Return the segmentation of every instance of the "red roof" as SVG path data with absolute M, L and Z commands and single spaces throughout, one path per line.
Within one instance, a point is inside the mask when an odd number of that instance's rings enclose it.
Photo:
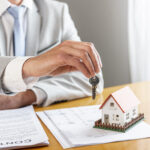
M 101 106 L 100 109 L 104 108 L 103 107 L 109 99 L 111 96 L 118 105 L 122 111 L 123 112 L 125 112 L 129 110 L 135 106 L 136 106 L 140 103 L 139 100 L 133 92 L 129 87 L 124 87 L 126 88 L 123 88 L 111 94 L 104 102 Z

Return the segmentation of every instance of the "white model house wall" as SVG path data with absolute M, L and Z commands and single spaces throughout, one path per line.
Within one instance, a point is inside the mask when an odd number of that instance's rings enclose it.
M 124 112 L 124 117 L 125 123 L 131 122 L 130 121 L 138 116 L 138 105 L 132 108 L 128 111 L 125 113 Z
M 111 124 L 115 123 L 113 124 L 118 124 L 123 126 L 124 124 L 124 114 L 121 110 L 117 103 L 116 103 L 112 97 L 109 98 L 109 99 L 105 104 L 102 109 L 102 123 L 105 123 L 105 115 L 109 115 L 109 123 Z M 111 106 L 111 103 L 115 104 L 113 105 L 115 106 Z

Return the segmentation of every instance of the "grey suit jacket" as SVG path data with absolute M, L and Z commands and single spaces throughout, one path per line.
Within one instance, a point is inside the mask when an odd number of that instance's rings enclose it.
M 3 73 L 5 69 L 9 62 L 13 60 L 15 58 L 13 57 L 0 57 L 0 93 L 3 93 L 3 87 L 2 89 L 3 85 L 2 87 L 3 83 L 2 85 L 2 79 Z
M 64 3 L 59 2 L 52 0 L 34 0 L 34 4 L 35 10 L 28 9 L 28 26 L 26 45 L 26 56 L 33 56 L 38 55 L 48 50 L 66 40 L 71 40 L 80 41 L 77 31 L 73 22 L 69 14 L 68 6 Z M 47 100 L 42 102 L 42 105 L 46 106 L 56 101 L 63 100 L 69 100 L 89 96 L 91 96 L 91 85 L 89 85 L 88 79 L 79 72 L 68 73 L 63 75 L 51 78 L 49 77 L 42 78 L 36 83 L 34 87 L 39 88 L 47 94 Z M 14 23 L 11 15 L 6 12 L 0 19 L 0 56 L 13 56 L 11 57 L 0 57 L 0 76 L 2 79 L 2 74 L 5 69 L 6 65 L 13 59 L 14 59 L 13 54 L 13 41 L 12 43 L 13 23 Z M 102 73 L 99 74 L 100 79 L 100 83 L 98 87 L 98 93 L 102 92 L 103 88 L 103 80 Z M 2 91 L 2 85 L 0 82 L 0 88 Z

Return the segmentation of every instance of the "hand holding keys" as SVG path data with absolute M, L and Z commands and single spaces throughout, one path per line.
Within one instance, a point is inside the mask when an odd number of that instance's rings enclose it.
M 96 89 L 99 82 L 99 78 L 97 76 L 93 76 L 95 77 L 90 78 L 89 81 L 92 86 L 92 99 L 95 100 L 96 96 Z

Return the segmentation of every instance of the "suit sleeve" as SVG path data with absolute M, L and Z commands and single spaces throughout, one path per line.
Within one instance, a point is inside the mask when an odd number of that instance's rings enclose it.
M 60 101 L 67 100 L 71 100 L 86 97 L 91 96 L 91 85 L 90 85 L 88 80 L 82 73 L 78 72 L 72 72 L 70 73 L 66 73 L 66 74 L 54 77 L 50 77 L 44 78 L 37 82 L 35 86 L 33 91 L 37 90 L 36 91 L 35 94 L 37 95 L 37 99 L 38 99 L 37 103 L 38 105 L 47 106 L 55 102 Z M 73 21 L 69 13 L 68 7 L 65 3 L 63 9 L 63 13 L 62 19 L 63 17 L 62 27 L 63 31 L 62 36 L 62 41 L 69 40 L 80 41 L 80 37 L 79 37 Z M 101 93 L 103 90 L 103 85 L 104 85 L 102 72 L 98 74 L 98 75 L 100 79 L 100 84 L 99 84 L 97 89 L 98 93 Z M 39 93 L 38 92 L 40 88 L 40 91 L 41 92 Z M 43 96 L 40 97 L 40 95 L 43 95 Z
M 0 60 L 0 93 L 4 93 L 2 86 L 3 88 L 3 83 L 2 85 L 3 81 L 2 83 L 3 79 L 3 76 L 6 66 L 15 58 L 11 57 L 2 57 L 1 55 Z
M 22 68 L 25 61 L 31 57 L 9 57 L 5 56 L 7 57 L 0 57 L 0 94 L 11 94 L 19 92 L 26 91 L 26 90 L 31 88 L 39 78 L 34 77 L 30 77 L 25 79 L 23 79 L 22 74 Z
M 63 37 L 62 35 L 62 41 L 71 40 L 77 41 L 81 41 L 79 35 L 78 37 L 78 33 L 74 23 L 69 12 L 68 5 L 66 4 L 64 4 L 63 11 L 62 15 L 63 13 L 62 19 L 63 17 L 62 21 L 63 19 L 62 26 L 63 31 L 62 33 Z

